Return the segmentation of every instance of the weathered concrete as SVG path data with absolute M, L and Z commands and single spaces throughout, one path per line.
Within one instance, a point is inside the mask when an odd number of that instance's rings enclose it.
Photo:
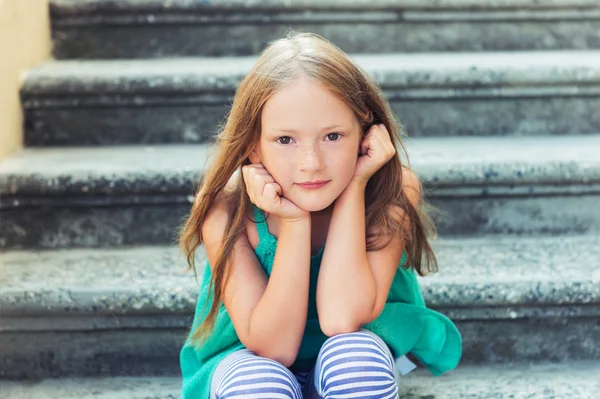
M 164 314 L 153 315 L 154 325 L 138 323 L 134 315 L 114 319 L 115 325 L 111 327 L 101 323 L 95 328 L 79 328 L 64 319 L 41 318 L 46 328 L 31 331 L 26 329 L 14 332 L 0 332 L 0 344 L 3 348 L 3 355 L 0 359 L 0 379 L 36 379 L 66 376 L 114 376 L 175 375 L 180 373 L 178 356 L 192 322 L 191 317 L 179 317 L 167 324 L 169 317 Z M 463 337 L 463 364 L 502 364 L 521 361 L 544 362 L 567 362 L 575 360 L 600 360 L 600 329 L 597 312 L 593 317 L 566 317 L 562 315 L 551 318 L 538 315 L 534 317 L 513 319 L 496 318 L 492 316 L 470 320 L 456 320 L 456 324 Z M 79 324 L 95 325 L 98 319 L 83 317 Z M 59 328 L 55 327 L 67 322 L 65 327 Z
M 187 314 L 193 310 L 197 292 L 194 278 L 178 248 L 169 246 L 131 247 L 119 249 L 66 249 L 50 251 L 12 251 L 0 253 L 4 271 L 0 279 L 3 295 L 0 299 L 4 316 L 20 318 L 47 315 L 69 317 L 79 314 L 146 316 L 158 313 Z M 495 306 L 514 307 L 510 319 L 527 317 L 526 306 L 543 307 L 581 305 L 594 305 L 600 303 L 600 236 L 532 237 L 493 236 L 484 238 L 465 238 L 432 240 L 440 265 L 440 272 L 421 278 L 421 287 L 427 302 L 431 306 L 456 312 L 458 318 L 470 319 L 473 314 L 461 309 L 465 307 L 486 309 L 491 316 Z M 202 274 L 206 255 L 201 246 L 197 253 L 197 273 Z M 505 313 L 499 309 L 492 317 L 504 317 Z M 586 264 L 586 268 L 573 268 L 569 264 Z M 13 330 L 8 320 L 3 326 L 6 331 Z M 44 280 L 39 279 L 40 266 L 44 274 Z M 559 316 L 550 308 L 549 316 Z M 598 309 L 589 308 L 590 315 Z
M 57 58 L 145 58 L 171 56 L 212 56 L 257 54 L 271 41 L 285 35 L 289 28 L 317 33 L 327 38 L 347 52 L 364 53 L 451 51 L 479 51 L 553 49 L 600 49 L 600 6 L 595 0 L 575 1 L 498 1 L 430 0 L 420 1 L 322 1 L 312 0 L 300 2 L 265 1 L 230 1 L 208 2 L 201 0 L 178 2 L 159 0 L 121 0 L 117 2 L 95 1 L 52 0 L 54 53 Z
M 600 128 L 600 51 L 567 52 L 466 53 L 456 54 L 353 55 L 356 62 L 375 78 L 382 88 L 396 114 L 410 136 L 451 136 L 596 134 Z M 257 57 L 237 57 L 122 61 L 74 61 L 52 62 L 30 71 L 24 81 L 22 96 L 25 113 L 25 139 L 28 145 L 86 145 L 90 144 L 206 142 L 214 134 L 229 108 L 236 88 L 255 62 Z
M 0 344 L 3 348 L 3 354 L 0 360 L 0 379 L 29 379 L 54 378 L 64 376 L 117 376 L 176 375 L 179 370 L 178 352 L 185 340 L 186 327 L 169 329 L 161 326 L 153 329 L 136 329 L 118 328 L 106 330 L 101 329 L 81 332 L 74 330 L 54 331 L 51 323 L 46 329 L 38 332 L 19 331 L 15 333 L 7 332 L 0 332 Z
M 181 387 L 181 381 L 180 377 L 148 376 L 141 377 L 108 377 L 86 378 L 61 378 L 38 381 L 0 381 L 0 389 L 13 399 L 28 399 L 32 398 L 55 399 L 65 399 L 69 398 L 80 399 L 178 399 Z
M 177 355 L 191 322 L 198 293 L 193 273 L 187 270 L 184 258 L 177 247 L 134 247 L 119 249 L 74 249 L 54 251 L 13 251 L 0 254 L 3 271 L 0 277 L 0 304 L 3 310 L 3 324 L 0 333 L 0 344 L 5 348 L 0 365 L 0 375 L 12 378 L 40 378 L 64 375 L 144 375 L 148 373 L 164 375 L 177 372 Z M 574 237 L 492 237 L 473 239 L 444 239 L 432 242 L 439 261 L 440 272 L 419 279 L 426 303 L 454 320 L 463 334 L 464 363 L 498 363 L 516 361 L 568 361 L 574 359 L 600 359 L 600 245 L 599 236 Z M 197 253 L 197 273 L 201 276 L 206 259 L 204 248 L 200 247 Z
M 399 392 L 402 398 L 411 399 L 441 398 L 450 399 L 466 399 L 470 398 L 491 399 L 509 398 L 520 399 L 595 399 L 600 386 L 596 377 L 600 371 L 600 367 L 597 362 L 581 361 L 562 364 L 545 363 L 541 364 L 518 363 L 509 365 L 479 366 L 462 365 L 450 372 L 439 377 L 432 377 L 426 370 L 419 368 L 400 379 Z M 53 399 L 73 398 L 92 399 L 139 399 L 143 398 L 162 399 L 174 399 L 179 397 L 181 386 L 181 377 L 147 377 L 73 378 L 51 379 L 33 382 L 9 381 L 0 381 L 0 389 L 14 399 L 38 398 Z
M 163 146 L 60 149 L 28 149 L 0 163 L 0 201 L 3 217 L 0 246 L 4 248 L 89 246 L 98 247 L 140 244 L 172 243 L 176 236 L 176 228 L 189 209 L 199 177 L 212 153 L 208 145 Z M 425 186 L 424 197 L 443 212 L 433 214 L 442 235 L 499 234 L 584 234 L 600 232 L 600 215 L 597 211 L 600 187 L 600 170 L 597 150 L 600 146 L 600 136 L 555 136 L 522 138 L 504 137 L 422 138 L 405 140 L 411 164 Z
M 53 9 L 61 13 L 70 14 L 80 10 L 90 13 L 100 11 L 117 11 L 125 9 L 146 10 L 169 9 L 191 11 L 209 9 L 219 9 L 228 10 L 236 7 L 241 8 L 255 7 L 259 9 L 294 9 L 307 6 L 320 9 L 359 9 L 363 8 L 376 9 L 401 8 L 412 9 L 462 9 L 466 8 L 481 9 L 498 9 L 522 7 L 526 9 L 545 8 L 553 9 L 571 6 L 579 8 L 592 7 L 597 5 L 596 0 L 545 0 L 542 7 L 538 0 L 349 0 L 342 2 L 335 0 L 305 0 L 294 4 L 277 0 L 265 0 L 258 3 L 252 0 L 222 0 L 212 5 L 203 0 L 188 0 L 184 2 L 174 3 L 168 0 L 124 0 L 109 2 L 98 0 L 52 0 Z
M 175 244 L 177 228 L 189 210 L 195 186 L 211 153 L 207 143 L 224 117 L 236 88 L 269 40 L 282 36 L 289 27 L 320 33 L 345 50 L 378 81 L 411 138 L 404 138 L 413 167 L 425 185 L 425 198 L 443 211 L 433 215 L 442 239 L 432 242 L 441 272 L 419 279 L 427 305 L 453 319 L 462 333 L 464 353 L 460 368 L 435 380 L 422 368 L 403 379 L 404 398 L 597 398 L 600 366 L 600 157 L 600 50 L 600 22 L 600 5 L 597 0 L 305 0 L 301 2 L 225 0 L 210 4 L 202 0 L 51 0 L 54 54 L 59 58 L 153 58 L 166 56 L 250 56 L 210 58 L 51 62 L 28 73 L 21 93 L 25 112 L 25 143 L 32 146 L 191 143 L 195 145 L 124 146 L 28 149 L 0 163 L 0 349 L 0 379 L 35 379 L 70 376 L 122 376 L 114 379 L 65 379 L 36 382 L 0 381 L 0 392 L 16 398 L 35 397 L 176 398 L 180 387 L 179 352 L 191 325 L 199 289 L 178 248 L 156 244 Z M 196 262 L 201 272 L 207 257 L 200 247 Z

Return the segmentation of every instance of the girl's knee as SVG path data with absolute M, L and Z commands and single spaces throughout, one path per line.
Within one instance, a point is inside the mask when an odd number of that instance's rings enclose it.
M 362 330 L 357 332 L 342 334 L 331 337 L 324 343 L 318 356 L 315 377 L 315 385 L 321 396 L 327 397 L 336 393 L 364 392 L 368 398 L 371 391 L 376 397 L 382 394 L 387 397 L 394 397 L 397 389 L 393 355 L 383 340 L 368 330 Z
M 294 399 L 302 399 L 301 387 L 290 370 L 277 361 L 271 359 L 254 356 L 248 356 L 236 360 L 227 367 L 216 390 L 216 399 L 225 398 L 263 397 L 274 394 L 279 397 Z
M 323 360 L 336 356 L 341 359 L 351 359 L 355 357 L 370 357 L 378 359 L 393 367 L 394 362 L 393 357 L 389 349 L 382 339 L 372 332 L 364 329 L 359 330 L 361 331 L 336 335 L 327 339 L 321 349 L 318 357 Z

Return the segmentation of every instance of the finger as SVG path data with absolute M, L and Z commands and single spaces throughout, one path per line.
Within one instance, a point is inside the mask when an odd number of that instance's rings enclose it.
M 247 185 L 248 179 L 248 168 L 247 170 L 246 166 L 243 166 L 241 170 L 242 176 L 242 178 L 245 184 Z
M 380 137 L 383 135 L 387 134 L 387 132 L 384 125 L 380 124 L 381 125 L 376 125 L 374 130 L 373 133 L 374 136 Z
M 271 183 L 275 181 L 273 177 L 267 172 L 257 171 L 256 174 L 262 178 L 266 183 Z
M 281 186 L 277 183 L 273 181 L 274 182 L 270 183 L 274 188 L 278 196 L 282 196 L 283 194 Z
M 362 155 L 366 155 L 368 152 L 369 147 L 370 149 L 371 144 L 371 140 L 372 136 L 369 136 L 365 138 L 361 144 L 361 153 Z
M 276 191 L 276 189 L 273 184 L 266 184 L 263 192 L 265 200 L 272 203 L 277 203 L 279 200 L 279 196 Z
M 262 164 L 248 164 L 250 165 L 246 165 L 249 170 L 257 171 L 261 171 L 259 170 L 264 169 L 264 165 L 263 167 Z
M 388 138 L 389 136 L 387 129 L 384 124 L 379 124 L 376 129 L 374 133 L 377 136 L 383 138 L 387 136 Z
M 264 180 L 268 182 L 273 182 L 274 180 L 272 176 L 269 172 L 264 166 L 263 164 L 255 164 L 253 170 L 254 170 L 256 174 L 263 176 Z
M 265 183 L 263 177 L 259 173 L 257 169 L 253 168 L 248 168 L 248 189 L 249 193 L 255 201 L 259 201 L 259 196 L 262 195 Z
M 243 177 L 247 193 L 251 201 L 256 204 L 256 201 L 252 182 L 253 180 L 250 174 L 250 168 L 245 167 L 242 169 Z
M 255 175 L 252 177 L 252 181 L 251 188 L 253 201 L 254 201 L 256 205 L 262 208 L 262 206 L 264 199 L 264 187 L 265 185 L 259 177 L 259 176 Z
M 374 145 L 378 146 L 383 149 L 381 150 L 388 155 L 391 153 L 394 154 L 396 153 L 396 149 L 393 144 L 390 136 L 387 131 L 386 125 L 381 124 L 378 130 L 378 134 L 376 136 L 378 141 Z
M 254 173 L 252 178 L 253 184 L 255 191 L 255 193 L 261 193 L 264 191 L 264 187 L 267 183 L 265 182 L 264 177 L 257 173 Z

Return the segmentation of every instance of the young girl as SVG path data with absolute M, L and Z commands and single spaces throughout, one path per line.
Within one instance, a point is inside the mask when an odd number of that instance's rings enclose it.
M 456 367 L 461 357 L 461 335 L 446 316 L 426 308 L 414 272 L 422 276 L 437 269 L 436 260 L 426 238 L 436 231 L 423 209 L 420 182 L 396 154 L 400 143 L 400 130 L 381 91 L 369 76 L 336 47 L 318 35 L 292 33 L 265 49 L 238 89 L 226 124 L 218 136 L 216 158 L 203 178 L 190 215 L 181 232 L 180 243 L 194 272 L 194 252 L 203 242 L 207 255 L 192 329 L 179 355 L 183 379 L 181 398 L 397 398 L 397 367 L 403 375 L 415 366 L 404 355 L 409 352 L 436 376 Z

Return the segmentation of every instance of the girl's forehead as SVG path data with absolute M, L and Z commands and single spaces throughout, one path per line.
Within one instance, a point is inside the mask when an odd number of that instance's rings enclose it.
M 320 128 L 340 124 L 352 124 L 356 119 L 351 107 L 329 90 L 315 83 L 308 81 L 299 81 L 286 84 L 269 98 L 262 109 L 262 120 L 264 125 L 281 129 L 294 129 L 301 125 L 316 125 Z

